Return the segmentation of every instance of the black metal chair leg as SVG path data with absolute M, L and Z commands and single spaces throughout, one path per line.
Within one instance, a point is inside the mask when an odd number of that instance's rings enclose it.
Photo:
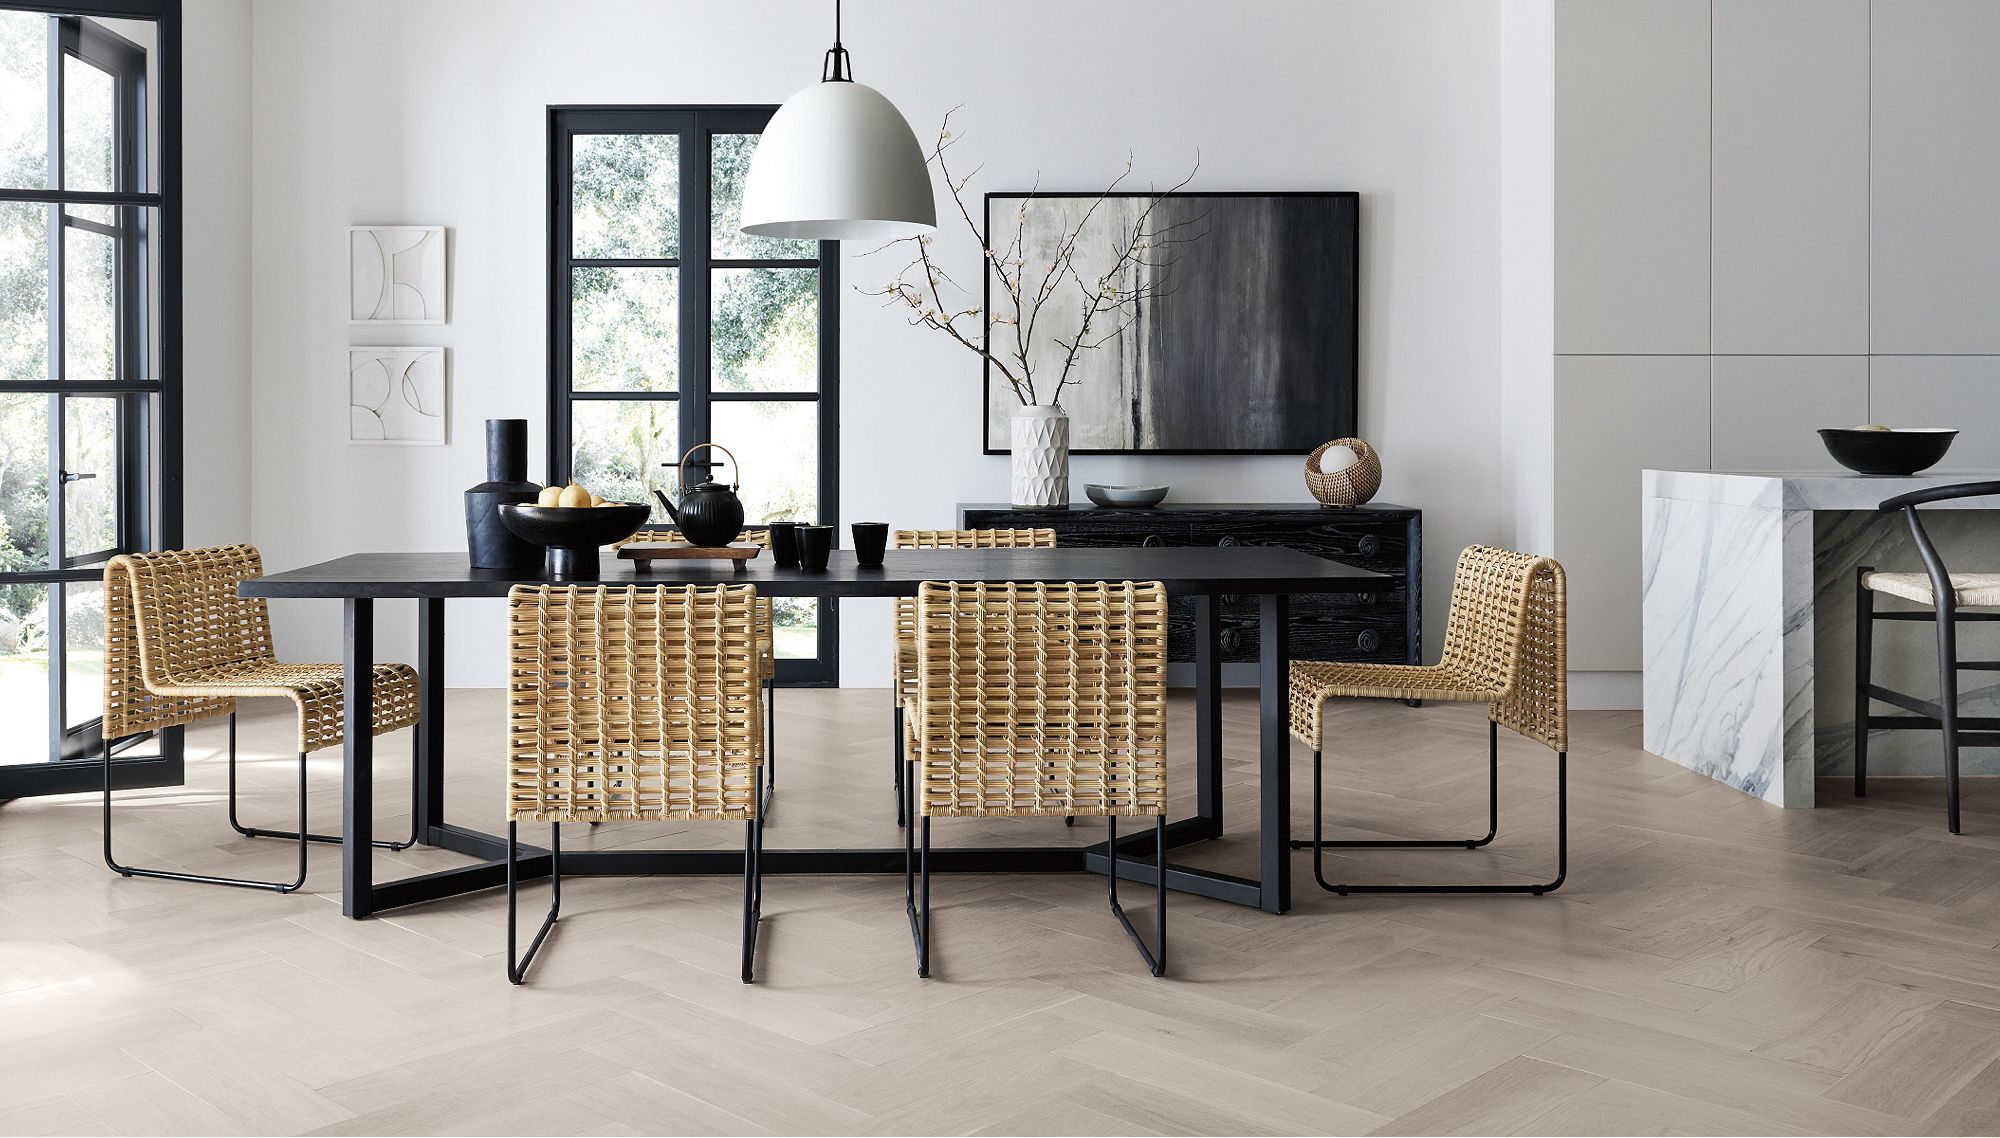
M 1854 792 L 1857 797 L 1866 797 L 1866 784 L 1871 700 L 1868 691 L 1872 678 L 1872 632 L 1874 620 L 1873 592 L 1861 585 L 1862 580 L 1873 568 L 1869 566 L 1859 566 L 1856 575 L 1857 606 L 1856 611 L 1855 681 Z
M 760 769 L 764 787 L 758 795 L 759 803 L 758 809 L 760 824 L 765 814 L 769 812 L 775 796 L 775 726 L 776 722 L 775 705 L 775 678 L 765 680 L 766 713 L 767 719 L 765 760 Z
M 1166 915 L 1167 893 L 1165 863 L 1165 816 L 1156 816 L 1156 934 L 1157 952 L 1148 948 L 1119 903 L 1117 892 L 1118 881 L 1116 816 L 1107 816 L 1107 893 L 1110 909 L 1155 977 L 1164 975 L 1166 963 Z
M 754 964 L 758 932 L 761 919 L 761 870 L 762 814 L 746 823 L 745 845 L 744 918 L 742 945 L 741 979 L 746 985 L 754 981 Z M 758 779 L 762 782 L 763 772 L 760 765 Z
M 1521 893 L 1539 895 L 1554 891 L 1564 884 L 1567 874 L 1567 752 L 1558 752 L 1558 864 L 1555 878 L 1543 883 L 1440 885 L 1381 885 L 1330 883 L 1325 877 L 1323 847 L 1345 844 L 1321 842 L 1314 846 L 1313 867 L 1315 880 L 1322 889 L 1344 896 L 1351 894 L 1512 894 Z M 1323 808 L 1318 789 L 1319 754 L 1315 752 L 1314 832 L 1316 839 L 1322 832 Z M 1442 842 L 1427 844 L 1449 846 L 1459 843 Z
M 909 922 L 913 947 L 918 959 L 920 976 L 926 975 L 927 956 L 924 944 L 927 929 L 920 926 L 916 905 L 916 876 L 915 825 L 904 826 L 905 864 L 905 892 L 906 912 Z M 908 783 L 899 790 L 899 811 L 910 808 Z
M 508 824 L 506 862 L 506 903 L 508 980 L 517 986 L 523 983 L 530 963 L 541 948 L 559 916 L 560 896 L 560 833 L 558 824 L 551 822 L 551 905 L 545 918 L 523 956 L 516 957 L 516 915 L 518 884 L 517 845 L 517 822 L 510 820 Z
M 271 891 L 283 894 L 295 892 L 302 887 L 308 872 L 308 842 L 296 834 L 290 836 L 298 840 L 298 874 L 290 883 L 205 875 L 127 866 L 117 862 L 113 850 L 112 811 L 113 776 L 112 748 L 114 740 L 104 739 L 102 749 L 104 775 L 102 809 L 102 855 L 107 868 L 125 877 L 140 877 Z M 306 754 L 299 754 L 299 827 L 304 832 L 308 810 L 306 766 Z
M 1324 840 L 1319 823 L 1319 804 L 1322 782 L 1322 753 L 1316 749 L 1313 753 L 1313 792 L 1315 803 L 1315 819 L 1314 838 L 1309 840 L 1292 840 L 1291 849 L 1303 849 L 1324 847 L 1347 848 L 1478 848 L 1494 841 L 1497 835 L 1498 800 L 1497 791 L 1497 723 L 1489 719 L 1489 829 L 1485 835 L 1477 839 L 1405 840 Z
M 227 793 L 227 816 L 230 827 L 240 835 L 254 838 L 299 839 L 300 833 L 245 826 L 239 822 L 237 784 L 237 730 L 236 713 L 232 712 L 228 717 Z M 420 823 L 414 801 L 415 790 L 420 773 L 421 754 L 419 732 L 412 729 L 412 821 L 410 837 L 403 841 L 374 840 L 370 843 L 374 848 L 396 851 L 408 849 L 415 845 L 420 835 Z M 306 833 L 303 840 L 314 843 L 338 845 L 344 841 L 343 836 Z M 302 765 L 306 757 L 302 752 Z
M 1958 693 L 1955 606 L 1955 597 L 1942 595 L 1937 598 L 1937 646 L 1940 690 L 1939 707 L 1946 782 L 1948 829 L 1951 834 L 1960 834 Z
M 918 910 L 913 919 L 917 935 L 918 974 L 921 979 L 929 977 L 930 882 L 931 818 L 927 815 L 921 819 L 921 845 L 919 861 L 919 895 Z

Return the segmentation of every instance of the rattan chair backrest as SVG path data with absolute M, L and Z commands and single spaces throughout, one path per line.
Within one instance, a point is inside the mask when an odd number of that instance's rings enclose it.
M 143 731 L 181 725 L 235 710 L 234 698 L 161 696 L 154 692 L 200 683 L 202 679 L 275 662 L 267 602 L 237 595 L 240 582 L 262 575 L 260 554 L 253 546 L 239 545 L 119 555 L 105 569 L 104 738 L 118 739 Z
M 945 816 L 1022 815 L 1160 815 L 1166 810 L 1166 596 L 1159 583 L 992 584 L 926 582 L 917 596 L 918 701 L 908 729 L 924 813 Z
M 892 536 L 892 547 L 898 549 L 1048 548 L 1057 547 L 1056 530 L 1049 528 L 1023 528 L 1019 529 L 919 530 L 895 530 Z
M 517 821 L 640 821 L 753 818 L 756 812 L 755 776 L 765 756 L 753 586 L 689 586 L 515 586 L 509 593 L 508 817 Z
M 1567 745 L 1565 580 L 1561 566 L 1551 558 L 1477 545 L 1466 547 L 1457 562 L 1440 665 L 1505 693 L 1490 706 L 1491 717 L 1500 724 L 1561 751 Z

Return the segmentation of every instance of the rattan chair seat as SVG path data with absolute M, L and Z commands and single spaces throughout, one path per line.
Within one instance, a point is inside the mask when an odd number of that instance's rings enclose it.
M 1935 606 L 1935 593 L 1932 581 L 1927 573 L 1878 571 L 1864 574 L 1861 580 L 1862 588 L 1895 596 L 1927 606 Z M 1948 577 L 1954 594 L 1955 604 L 1960 607 L 1981 607 L 2000 606 L 2000 574 L 1950 573 Z
M 261 557 L 252 546 L 236 545 L 116 556 L 107 564 L 105 574 L 105 669 L 104 737 L 114 739 L 233 712 L 237 698 L 270 697 L 291 699 L 298 711 L 298 751 L 312 752 L 344 742 L 343 666 L 339 664 L 286 664 L 275 659 L 266 601 L 237 596 L 240 581 L 261 575 Z M 406 664 L 375 664 L 372 713 L 374 735 L 414 725 L 419 715 L 418 673 Z
M 1321 661 L 1294 661 L 1291 673 L 1290 717 L 1292 733 L 1316 751 L 1325 751 L 1324 710 L 1330 699 L 1346 697 L 1488 703 L 1491 720 L 1562 753 L 1567 751 L 1566 597 L 1563 570 L 1554 559 L 1475 545 L 1462 552 L 1456 568 L 1441 662 L 1428 666 L 1376 665 Z
M 765 761 L 764 717 L 761 708 L 757 592 L 750 585 L 690 586 L 515 586 L 509 593 L 510 653 L 508 819 L 517 822 L 748 820 L 757 817 L 756 769 Z

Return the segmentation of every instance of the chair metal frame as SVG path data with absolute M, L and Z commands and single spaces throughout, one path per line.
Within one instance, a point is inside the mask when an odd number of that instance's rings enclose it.
M 561 917 L 560 826 L 563 822 L 725 820 L 745 821 L 742 982 L 751 984 L 761 911 L 763 810 L 771 799 L 766 777 L 762 602 L 753 586 L 518 586 L 509 591 L 510 732 L 505 875 L 508 981 L 519 986 Z M 524 953 L 518 951 L 519 824 L 524 818 L 550 824 L 550 905 Z M 749 793 L 730 790 L 731 771 L 748 765 Z M 678 687 L 663 687 L 670 665 L 684 682 Z
M 1961 612 L 1950 574 L 1922 522 L 1919 507 L 1938 502 L 2000 495 L 2000 480 L 1929 487 L 1883 500 L 1876 509 L 1882 513 L 1903 512 L 1931 585 L 1932 603 L 1928 609 L 1879 611 L 1874 606 L 1874 591 L 1864 583 L 1875 567 L 1863 565 L 1857 568 L 1854 788 L 1856 796 L 1865 798 L 1869 734 L 1871 730 L 1931 730 L 1940 732 L 1945 768 L 1948 832 L 1961 834 L 1959 759 L 1960 748 L 2000 748 L 2000 718 L 1959 715 L 1959 671 L 2000 671 L 2000 661 L 1968 661 L 1958 658 L 1957 623 L 2000 621 L 2000 612 Z M 1875 621 L 1929 622 L 1935 624 L 1939 691 L 1934 700 L 1875 684 L 1871 675 Z M 1912 714 L 1885 716 L 1873 713 L 1871 704 L 1877 700 Z
M 1322 664 L 1343 675 L 1333 691 L 1295 701 L 1292 729 L 1312 746 L 1313 796 L 1313 838 L 1290 842 L 1292 849 L 1312 849 L 1315 883 L 1334 894 L 1544 894 L 1560 888 L 1568 878 L 1566 578 L 1555 560 L 1473 545 L 1460 555 L 1441 664 L 1430 667 Z M 1325 838 L 1324 819 L 1322 709 L 1334 697 L 1488 703 L 1489 829 L 1478 838 L 1335 840 Z M 1482 848 L 1498 835 L 1498 732 L 1502 724 L 1557 753 L 1557 840 L 1555 876 L 1549 880 L 1523 883 L 1408 884 L 1360 884 L 1328 881 L 1324 851 L 1329 848 Z M 1506 622 L 1500 642 L 1490 642 L 1496 616 Z M 1314 712 L 1310 724 L 1302 724 L 1302 702 Z

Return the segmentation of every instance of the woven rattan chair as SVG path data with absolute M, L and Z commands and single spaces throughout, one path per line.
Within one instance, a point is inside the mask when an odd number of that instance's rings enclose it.
M 103 859 L 109 868 L 124 875 L 293 892 L 305 883 L 309 843 L 341 843 L 340 837 L 307 832 L 307 754 L 343 743 L 343 668 L 341 664 L 283 664 L 275 658 L 266 601 L 237 596 L 239 582 L 262 575 L 260 554 L 247 544 L 199 549 L 123 555 L 111 559 L 105 571 Z M 219 715 L 228 716 L 228 820 L 239 834 L 298 841 L 298 875 L 290 882 L 251 880 L 124 866 L 113 856 L 111 751 L 115 742 L 139 734 L 187 724 Z M 236 703 L 252 696 L 292 700 L 298 714 L 299 820 L 296 832 L 243 826 L 237 818 Z M 374 668 L 373 732 L 378 735 L 412 725 L 418 720 L 419 684 L 416 672 L 404 664 L 377 664 Z M 415 809 L 411 839 L 399 842 L 375 841 L 375 847 L 400 850 L 415 844 Z
M 899 597 L 896 602 L 892 671 L 893 734 L 895 751 L 892 774 L 899 828 L 906 825 L 904 731 L 905 706 L 914 695 L 916 686 L 916 599 Z M 891 543 L 894 549 L 1056 548 L 1056 531 L 1047 527 L 1034 529 L 894 530 Z
M 1963 610 L 2000 608 L 2000 573 L 1954 573 L 1948 570 L 1919 517 L 1922 505 L 1978 497 L 2000 497 L 2000 480 L 1929 487 L 1887 499 L 1878 505 L 1880 512 L 1904 512 L 1924 572 L 1876 572 L 1872 566 L 1859 566 L 1857 597 L 1854 784 L 1856 796 L 1865 796 L 1870 730 L 1934 730 L 1940 733 L 1944 760 L 1948 832 L 1960 834 L 1959 752 L 1962 747 L 2000 747 L 2000 717 L 1961 716 L 1959 671 L 2000 671 L 2000 661 L 1959 659 L 1958 624 L 2000 621 L 2000 612 L 1968 612 Z M 1935 701 L 1874 683 L 1872 672 L 1874 626 L 1877 621 L 1934 622 L 1939 693 Z M 1922 606 L 1916 609 L 1877 610 L 1873 600 L 1879 592 Z M 1871 710 L 1877 700 L 1910 714 L 1884 715 Z
M 1436 666 L 1409 666 L 1296 661 L 1291 670 L 1291 729 L 1313 751 L 1313 839 L 1291 844 L 1314 850 L 1314 874 L 1321 887 L 1336 893 L 1545 893 L 1560 887 L 1566 876 L 1567 840 L 1566 750 L 1567 732 L 1565 576 L 1554 559 L 1474 545 L 1464 550 L 1457 563 L 1442 655 Z M 1324 709 L 1330 700 L 1342 697 L 1487 703 L 1489 711 L 1489 829 L 1482 838 L 1435 840 L 1325 840 L 1322 819 L 1322 762 L 1326 746 Z M 1328 883 L 1324 870 L 1325 848 L 1390 847 L 1481 847 L 1498 835 L 1497 770 L 1498 729 L 1503 726 L 1558 753 L 1558 843 L 1556 876 L 1550 881 L 1527 884 L 1417 885 L 1364 885 Z
M 1167 628 L 1165 591 L 1158 583 L 978 584 L 926 582 L 917 596 L 915 693 L 907 717 L 907 744 L 912 761 L 908 808 L 921 824 L 906 829 L 906 904 L 920 977 L 929 975 L 931 822 L 934 817 L 1099 816 L 1107 818 L 1109 907 L 1155 976 L 1163 974 L 1166 962 L 1165 816 L 1167 785 L 1165 681 Z M 1157 890 L 1155 948 L 1149 950 L 1118 902 L 1117 817 L 1153 817 Z M 921 829 L 920 852 L 910 831 Z
M 766 716 L 766 755 L 764 771 L 766 796 L 774 794 L 776 773 L 775 726 L 775 651 L 773 599 L 767 596 L 758 596 L 758 663 L 765 696 Z M 686 540 L 678 529 L 643 529 L 625 540 L 614 544 L 613 550 L 635 542 L 682 542 Z M 767 553 L 771 550 L 770 530 L 762 528 L 743 530 L 738 540 L 754 543 Z M 767 797 L 765 809 L 770 805 Z
M 509 981 L 519 985 L 559 916 L 561 822 L 744 821 L 746 828 L 741 980 L 751 982 L 760 907 L 764 738 L 759 696 L 758 596 L 751 585 L 635 587 L 516 586 L 509 592 L 509 721 L 507 789 L 507 947 Z M 518 823 L 550 823 L 551 905 L 525 954 L 516 957 Z

